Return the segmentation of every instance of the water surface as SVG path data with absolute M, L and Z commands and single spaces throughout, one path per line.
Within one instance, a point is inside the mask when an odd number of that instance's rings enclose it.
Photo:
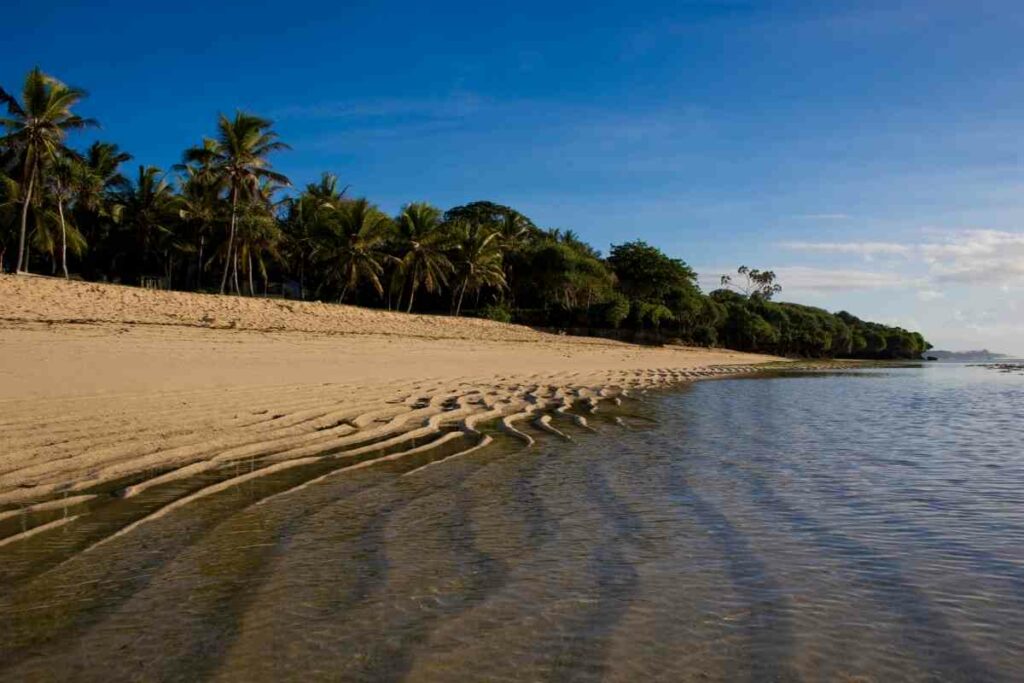
M 950 365 L 709 381 L 600 409 L 593 434 L 555 417 L 572 442 L 537 432 L 533 449 L 500 435 L 492 447 L 404 476 L 411 469 L 445 453 L 423 454 L 289 489 L 314 471 L 255 480 L 194 503 L 83 553 L 84 548 L 203 482 L 183 482 L 136 501 L 111 498 L 67 526 L 0 550 L 0 679 L 7 680 L 524 680 L 859 680 L 1018 680 L 1024 646 L 1024 376 Z

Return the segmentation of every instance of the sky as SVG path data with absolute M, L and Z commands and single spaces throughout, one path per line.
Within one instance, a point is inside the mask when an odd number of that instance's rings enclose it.
M 278 155 L 274 165 L 301 187 L 328 170 L 391 213 L 408 201 L 429 201 L 443 208 L 480 199 L 512 205 L 544 227 L 571 229 L 599 249 L 639 237 L 696 267 L 706 290 L 739 265 L 775 270 L 784 289 L 780 297 L 922 331 L 939 349 L 987 348 L 1024 356 L 1024 8 L 1019 0 L 762 1 L 530 2 L 249 3 L 183 1 L 143 6 L 115 1 L 76 4 L 15 1 L 6 11 L 0 84 L 14 91 L 33 65 L 90 92 L 79 111 L 100 120 L 101 130 L 72 140 L 83 145 L 97 137 L 120 143 L 139 163 L 167 168 L 214 127 L 217 114 L 241 109 L 271 118 L 292 150 Z

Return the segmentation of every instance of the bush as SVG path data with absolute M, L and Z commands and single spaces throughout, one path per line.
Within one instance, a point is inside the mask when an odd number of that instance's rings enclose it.
M 484 318 L 498 322 L 509 323 L 512 321 L 512 314 L 509 308 L 504 304 L 490 304 L 480 310 L 480 315 Z

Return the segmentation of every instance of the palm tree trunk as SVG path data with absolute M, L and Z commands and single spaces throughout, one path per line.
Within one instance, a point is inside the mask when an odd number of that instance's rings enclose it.
M 236 250 L 232 264 L 232 280 L 234 288 L 235 295 L 241 295 L 241 291 L 238 278 L 238 262 L 239 258 Z
M 27 224 L 28 212 L 34 186 L 35 174 L 33 166 L 26 170 L 29 180 L 24 199 L 22 208 L 18 255 L 16 269 L 16 273 L 27 272 L 29 267 L 27 258 L 26 243 Z
M 415 281 L 410 285 L 410 290 L 409 301 L 407 311 L 407 313 L 411 313 L 413 308 L 414 295 L 416 290 Z
M 468 286 L 469 279 L 467 275 L 461 288 L 456 309 L 455 314 L 456 318 L 460 316 L 463 300 L 466 290 Z
M 201 290 L 202 286 L 203 255 L 205 236 L 201 234 L 198 255 L 198 266 L 196 287 L 197 291 Z
M 251 253 L 247 254 L 248 271 L 248 275 L 250 292 L 250 296 L 256 296 L 255 292 L 253 275 L 252 266 L 252 260 Z
M 235 233 L 236 228 L 237 186 L 233 186 L 231 197 L 231 215 L 228 246 L 225 264 L 225 268 L 219 293 L 224 294 L 226 289 L 229 273 L 234 262 L 232 258 Z
M 62 239 L 62 266 L 65 279 L 69 279 L 69 276 L 67 264 L 67 238 L 66 225 L 63 207 L 63 203 L 62 199 L 58 198 L 58 211 L 61 225 Z

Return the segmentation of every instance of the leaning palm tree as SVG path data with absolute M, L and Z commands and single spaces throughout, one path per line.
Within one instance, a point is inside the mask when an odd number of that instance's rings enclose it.
M 388 217 L 364 198 L 342 204 L 333 220 L 324 222 L 319 233 L 315 238 L 317 245 L 314 250 L 315 257 L 324 266 L 327 281 L 337 285 L 340 290 L 339 303 L 344 301 L 347 293 L 363 282 L 369 282 L 380 296 L 384 293 L 380 277 L 383 272 L 383 263 L 388 257 L 382 250 L 392 223 Z
M 24 82 L 21 102 L 0 87 L 0 103 L 6 105 L 8 117 L 0 119 L 0 125 L 8 131 L 0 140 L 0 146 L 12 147 L 19 152 L 23 190 L 18 253 L 16 271 L 21 273 L 28 265 L 24 260 L 29 209 L 38 184 L 43 165 L 57 156 L 64 147 L 64 141 L 68 132 L 96 125 L 94 120 L 80 117 L 71 110 L 86 94 L 83 90 L 71 87 L 44 73 L 37 67 L 29 72 Z
M 238 111 L 233 120 L 221 114 L 218 121 L 218 133 L 216 139 L 206 139 L 203 145 L 186 151 L 185 162 L 198 164 L 224 183 L 229 189 L 231 211 L 224 270 L 220 290 L 223 295 L 226 289 L 230 271 L 234 272 L 234 278 L 237 282 L 237 260 L 234 251 L 239 202 L 254 197 L 260 180 L 269 179 L 286 186 L 290 184 L 287 177 L 271 170 L 267 157 L 274 151 L 289 149 L 287 145 L 277 140 L 278 136 L 271 128 L 272 121 Z
M 498 232 L 493 231 L 483 224 L 475 222 L 463 222 L 455 226 L 457 245 L 454 258 L 456 271 L 460 283 L 453 294 L 457 299 L 454 312 L 456 316 L 460 315 L 464 297 L 467 292 L 478 293 L 485 285 L 504 289 L 506 282 L 502 266 L 502 251 Z
M 403 253 L 396 274 L 409 284 L 409 295 L 407 312 L 412 312 L 416 291 L 422 287 L 429 293 L 439 292 L 447 283 L 447 277 L 454 268 L 445 253 L 448 243 L 448 236 L 444 230 L 440 210 L 425 203 L 413 203 L 405 206 L 396 221 L 396 235 L 399 247 Z M 402 300 L 399 293 L 399 307 Z

